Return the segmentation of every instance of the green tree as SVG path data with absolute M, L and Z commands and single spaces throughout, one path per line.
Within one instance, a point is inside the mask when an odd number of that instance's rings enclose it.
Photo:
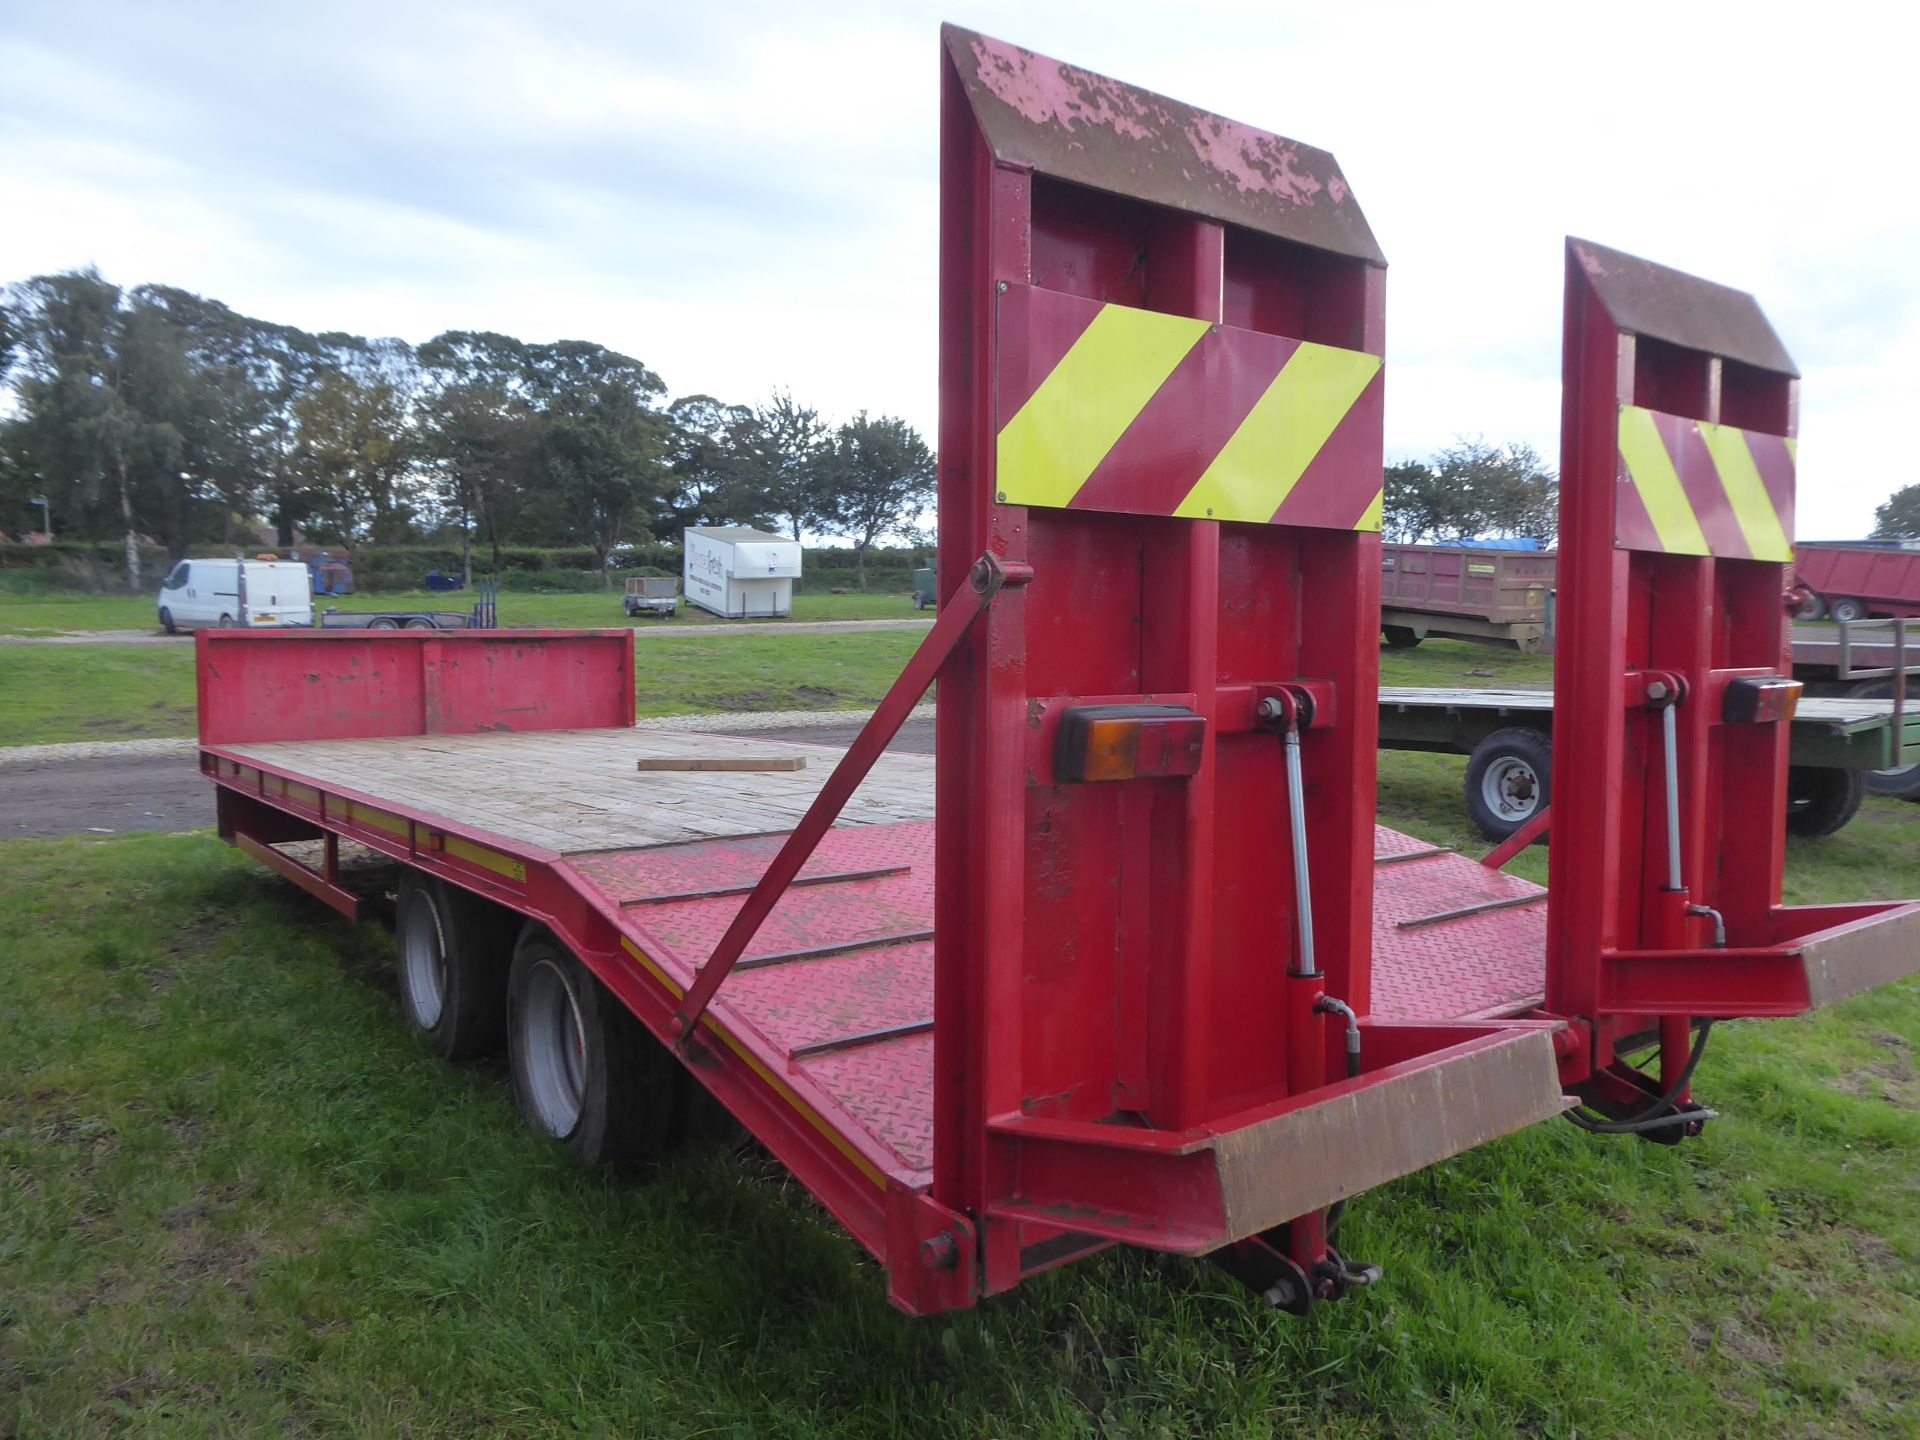
M 1876 511 L 1872 539 L 1920 539 L 1920 481 L 1897 489 Z
M 1558 479 L 1530 445 L 1494 446 L 1477 437 L 1461 439 L 1426 462 L 1406 462 L 1386 470 L 1382 525 L 1388 539 L 1403 543 L 1449 542 L 1480 538 L 1531 537 L 1550 547 L 1557 538 Z
M 855 551 L 859 587 L 866 589 L 864 562 L 869 549 L 881 535 L 903 529 L 933 502 L 936 486 L 934 456 L 917 431 L 898 417 L 869 418 L 864 411 L 835 430 L 829 446 L 818 466 L 812 510 L 823 530 L 851 538 Z
M 689 526 L 736 524 L 765 528 L 774 524 L 770 493 L 777 464 L 770 438 L 759 417 L 750 407 L 728 404 L 702 394 L 675 400 L 666 412 L 670 426 L 667 461 L 669 484 L 654 513 L 654 533 L 673 536 Z
M 769 400 L 754 412 L 765 434 L 771 469 L 766 481 L 766 508 L 796 542 L 802 538 L 803 529 L 817 518 L 813 509 L 819 486 L 819 468 L 830 447 L 833 433 L 814 408 L 799 405 L 788 391 L 776 390 Z
M 564 341 L 529 348 L 534 399 L 540 410 L 541 477 L 574 537 L 593 549 L 605 585 L 610 555 L 633 535 L 635 514 L 649 514 L 666 488 L 667 419 L 654 407 L 666 389 L 660 378 L 639 361 L 590 342 Z
M 472 582 L 472 543 L 476 528 L 490 544 L 492 567 L 498 573 L 504 525 L 510 523 L 527 479 L 536 444 L 528 346 L 513 337 L 487 332 L 447 332 L 419 347 L 422 387 L 417 414 L 421 458 L 432 470 L 437 504 L 459 525 L 464 580 Z

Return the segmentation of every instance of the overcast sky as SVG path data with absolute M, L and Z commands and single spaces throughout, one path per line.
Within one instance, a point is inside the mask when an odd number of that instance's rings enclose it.
M 1556 451 L 1562 237 L 1571 232 L 1755 292 L 1802 369 L 1801 537 L 1862 535 L 1877 503 L 1916 475 L 1904 423 L 1920 394 L 1920 236 L 1909 9 L 1851 4 L 1098 3 L 625 3 L 130 3 L 0 0 L 0 280 L 94 263 L 113 281 L 177 283 L 269 320 L 423 340 L 449 327 L 596 340 L 645 360 L 679 393 L 753 402 L 780 385 L 837 419 L 865 407 L 935 429 L 936 26 L 943 17 L 1335 152 L 1389 258 L 1387 458 L 1421 457 L 1464 433 Z

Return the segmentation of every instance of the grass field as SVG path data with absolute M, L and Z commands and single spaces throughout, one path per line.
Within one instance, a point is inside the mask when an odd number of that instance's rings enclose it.
M 919 630 L 823 635 L 731 634 L 717 627 L 711 635 L 640 645 L 637 670 L 641 715 L 748 709 L 853 709 L 877 702 L 921 639 Z M 195 725 L 192 645 L 173 646 L 0 646 L 0 746 L 191 735 Z M 1550 683 L 1551 660 L 1439 640 L 1410 651 L 1382 651 L 1383 680 L 1388 684 L 1457 686 Z
M 1673 1150 L 1543 1125 L 1366 1196 L 1345 1223 L 1351 1252 L 1386 1264 L 1385 1285 L 1303 1322 L 1262 1311 L 1207 1266 L 1126 1253 L 1067 1268 L 971 1314 L 913 1323 L 886 1308 L 878 1271 L 764 1160 L 690 1153 L 647 1182 L 581 1173 L 523 1130 L 497 1067 L 447 1068 L 417 1050 L 395 1015 L 384 931 L 339 920 L 201 834 L 0 846 L 0 1437 L 160 1435 L 1394 1436 L 1911 1436 L 1920 1422 L 1919 987 L 1911 982 L 1808 1020 L 1722 1026 L 1696 1083 L 1723 1115 L 1702 1140 Z M 1912 887 L 1915 851 L 1895 870 L 1861 865 L 1875 837 L 1860 827 L 1792 855 L 1794 894 L 1838 899 Z M 1436 757 L 1388 756 L 1387 818 L 1432 840 L 1457 841 L 1455 787 L 1422 772 Z
M 859 708 L 877 702 L 923 636 L 916 628 L 822 635 L 730 634 L 718 628 L 708 635 L 640 643 L 636 668 L 640 714 L 655 715 L 749 709 L 793 710 Z M 0 646 L 0 746 L 191 735 L 194 730 L 194 664 L 192 646 Z
M 158 631 L 155 602 L 151 596 L 86 596 L 0 593 L 0 634 L 43 635 L 102 630 Z M 508 625 L 565 628 L 726 625 L 705 612 L 684 604 L 675 620 L 629 619 L 623 611 L 619 590 L 604 593 L 574 594 L 505 593 L 499 599 L 500 618 Z M 797 594 L 792 618 L 798 622 L 910 617 L 915 614 L 909 594 L 875 592 L 864 594 Z M 438 594 L 421 591 L 395 594 L 355 595 L 317 601 L 317 607 L 356 611 L 380 610 L 465 611 L 474 603 L 471 593 Z

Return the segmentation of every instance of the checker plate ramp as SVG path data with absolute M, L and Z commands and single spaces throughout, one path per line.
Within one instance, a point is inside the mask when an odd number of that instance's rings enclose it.
M 827 835 L 791 890 L 782 896 L 747 956 L 718 992 L 712 1011 L 717 1022 L 818 1103 L 829 1123 L 868 1142 L 862 1147 L 896 1183 L 924 1189 L 932 1167 L 933 824 L 923 821 L 836 829 Z M 1419 858 L 1377 867 L 1373 1019 L 1417 1025 L 1519 1014 L 1538 1005 L 1544 982 L 1545 905 L 1529 904 L 1447 919 L 1429 917 L 1486 902 L 1544 897 L 1542 888 L 1449 852 L 1424 854 L 1426 843 L 1377 826 L 1375 856 L 1414 854 Z M 757 836 L 572 855 L 565 862 L 579 884 L 618 912 L 626 935 L 658 969 L 683 988 L 712 949 L 784 837 Z

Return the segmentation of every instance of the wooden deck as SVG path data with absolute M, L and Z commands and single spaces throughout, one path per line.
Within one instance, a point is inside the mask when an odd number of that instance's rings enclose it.
M 355 790 L 372 801 L 403 805 L 535 847 L 565 854 L 793 830 L 844 752 L 841 747 L 639 728 L 243 744 L 223 747 L 226 752 L 332 790 Z M 856 826 L 932 818 L 934 761 L 928 756 L 889 754 L 881 757 L 843 812 L 839 824 Z M 768 773 L 637 771 L 638 760 L 770 757 L 805 757 L 805 769 Z

